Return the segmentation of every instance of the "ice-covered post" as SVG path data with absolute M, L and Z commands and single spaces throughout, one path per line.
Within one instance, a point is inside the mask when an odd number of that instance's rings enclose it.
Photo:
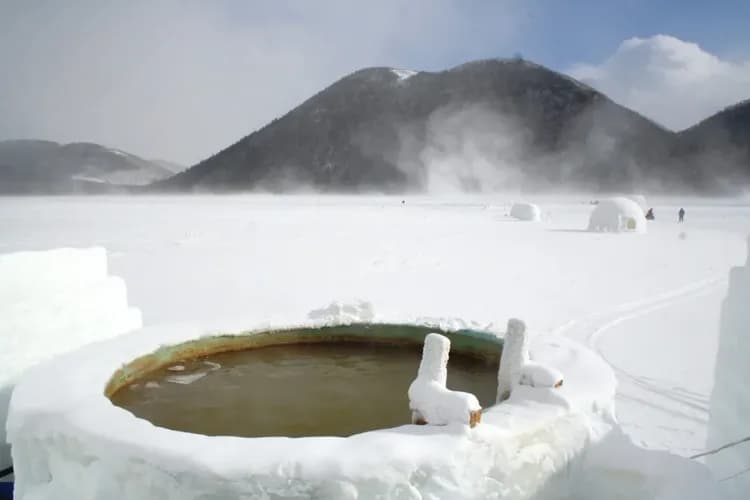
M 449 390 L 446 386 L 447 380 L 447 365 L 450 348 L 450 340 L 445 336 L 435 333 L 429 333 L 425 339 L 422 358 L 419 367 L 417 377 L 410 386 L 408 392 L 409 404 L 412 415 L 412 423 L 417 424 L 444 425 L 454 422 L 468 424 L 473 428 L 481 419 L 481 407 L 476 397 L 469 393 Z
M 498 384 L 496 402 L 499 403 L 509 398 L 513 385 L 519 381 L 522 367 L 527 363 L 529 358 L 528 353 L 526 327 L 523 321 L 516 319 L 509 319 L 506 334 L 504 339 L 500 365 L 498 373 Z

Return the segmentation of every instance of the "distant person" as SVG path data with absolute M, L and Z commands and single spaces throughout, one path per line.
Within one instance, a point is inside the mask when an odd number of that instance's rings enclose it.
M 680 223 L 684 222 L 685 211 L 684 208 L 680 208 L 679 212 L 678 213 L 678 218 Z
M 649 208 L 649 209 L 646 214 L 645 217 L 647 220 L 654 220 L 655 218 L 654 211 L 653 213 L 653 208 Z

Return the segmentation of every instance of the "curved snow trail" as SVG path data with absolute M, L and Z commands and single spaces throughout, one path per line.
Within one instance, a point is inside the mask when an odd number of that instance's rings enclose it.
M 726 285 L 727 277 L 717 278 L 701 280 L 680 288 L 660 294 L 645 300 L 631 302 L 630 305 L 618 306 L 616 316 L 609 319 L 588 334 L 586 343 L 608 362 L 615 370 L 626 373 L 609 361 L 598 345 L 600 339 L 603 334 L 618 324 L 647 315 L 675 304 L 689 298 L 703 294 L 720 285 Z
M 697 390 L 677 374 L 687 366 L 692 368 L 689 354 L 682 360 L 684 346 L 696 353 L 694 344 L 700 345 L 706 342 L 705 336 L 688 327 L 686 332 L 682 324 L 686 311 L 694 311 L 682 303 L 694 300 L 720 300 L 719 292 L 727 282 L 726 275 L 715 275 L 645 298 L 623 303 L 609 310 L 569 321 L 553 330 L 557 334 L 568 336 L 586 344 L 600 355 L 614 370 L 618 379 L 618 417 L 627 433 L 644 447 L 666 449 L 686 456 L 703 450 L 705 429 L 708 419 L 710 386 Z M 636 370 L 629 370 L 613 360 L 602 345 L 605 339 L 611 341 L 623 337 L 610 337 L 622 325 L 650 316 L 649 322 L 662 318 L 669 327 L 661 329 L 651 324 L 637 324 L 626 332 L 632 332 L 636 342 L 650 341 L 651 333 L 656 337 L 656 345 L 667 340 L 671 350 L 650 358 L 646 352 L 627 359 L 631 365 L 636 358 Z M 677 311 L 665 316 L 661 311 L 680 307 Z M 661 377 L 662 371 L 678 382 L 673 382 Z M 617 353 L 622 358 L 624 354 L 610 349 L 610 354 Z M 618 343 L 627 343 L 631 340 L 623 338 Z M 645 375 L 655 374 L 660 380 Z M 710 366 L 711 358 L 702 367 Z M 678 386 L 687 384 L 690 389 Z M 650 337 L 643 337 L 645 331 Z M 672 324 L 676 330 L 672 334 Z
M 677 302 L 681 299 L 693 296 L 709 290 L 715 286 L 727 284 L 727 278 L 722 274 L 714 277 L 696 281 L 675 289 L 662 292 L 647 298 L 622 303 L 608 311 L 596 313 L 577 319 L 573 319 L 551 330 L 550 333 L 571 336 L 569 332 L 576 330 L 587 330 L 579 325 L 587 326 L 598 321 L 603 321 L 601 326 L 597 327 L 586 336 L 587 342 L 591 347 L 591 337 L 597 332 L 601 332 L 619 323 L 668 306 Z

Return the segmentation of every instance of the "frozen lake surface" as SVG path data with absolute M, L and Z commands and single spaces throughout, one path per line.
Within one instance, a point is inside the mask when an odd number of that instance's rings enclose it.
M 746 262 L 746 239 L 750 229 L 750 204 L 696 199 L 685 203 L 686 222 L 678 225 L 676 200 L 651 200 L 657 219 L 648 223 L 648 234 L 608 234 L 584 232 L 592 208 L 585 197 L 525 199 L 542 206 L 543 222 L 520 222 L 507 215 L 515 199 L 508 197 L 405 198 L 371 197 L 176 196 L 172 197 L 0 198 L 0 253 L 68 247 L 104 246 L 109 252 L 110 273 L 126 279 L 129 303 L 143 310 L 143 323 L 239 324 L 303 316 L 334 301 L 365 300 L 380 312 L 470 322 L 474 327 L 505 323 L 509 317 L 524 318 L 532 333 L 555 332 L 592 346 L 616 369 L 618 382 L 617 415 L 629 437 L 642 446 L 689 456 L 704 450 L 719 331 L 720 304 L 726 294 L 729 268 Z

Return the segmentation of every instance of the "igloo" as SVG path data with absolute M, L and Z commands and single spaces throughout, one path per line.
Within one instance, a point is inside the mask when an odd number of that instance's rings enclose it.
M 638 194 L 632 194 L 624 196 L 624 197 L 635 202 L 640 206 L 644 213 L 648 210 L 649 206 L 645 196 Z
M 539 206 L 534 204 L 529 203 L 519 202 L 512 205 L 510 212 L 511 216 L 520 220 L 527 221 L 541 221 L 541 210 Z
M 647 225 L 644 213 L 640 206 L 633 200 L 621 197 L 617 197 L 603 200 L 595 207 L 590 216 L 588 228 L 589 231 L 608 232 L 628 232 L 643 233 L 647 232 Z

